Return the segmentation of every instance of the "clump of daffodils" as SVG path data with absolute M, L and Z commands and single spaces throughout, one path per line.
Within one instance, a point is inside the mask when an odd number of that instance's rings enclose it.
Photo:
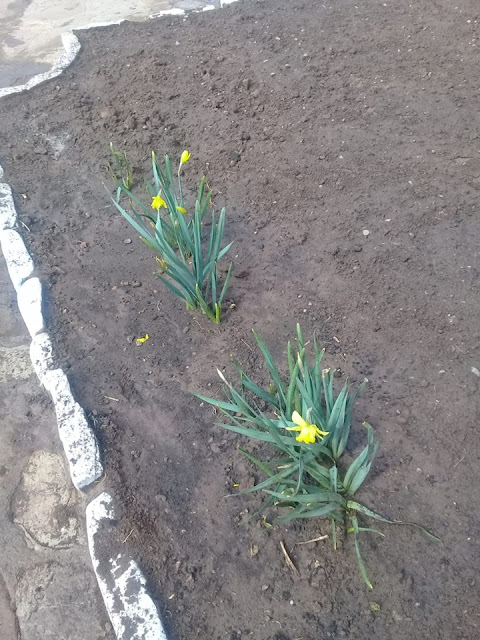
M 169 156 L 165 154 L 163 167 L 157 162 L 156 155 L 152 151 L 152 168 L 153 180 L 146 185 L 151 200 L 148 206 L 131 190 L 131 178 L 119 180 L 113 204 L 140 235 L 140 239 L 158 254 L 157 262 L 160 266 L 159 279 L 176 295 L 183 299 L 188 310 L 199 309 L 216 324 L 220 323 L 222 303 L 228 288 L 231 272 L 231 263 L 222 285 L 219 276 L 219 263 L 233 243 L 221 248 L 226 216 L 224 207 L 218 216 L 212 211 L 209 234 L 204 233 L 204 218 L 211 201 L 212 192 L 206 186 L 205 177 L 201 180 L 194 207 L 189 211 L 184 199 L 182 176 L 183 167 L 190 160 L 191 154 L 185 149 L 181 155 L 175 177 L 173 173 Z M 129 203 L 126 208 L 123 203 Z
M 334 372 L 330 369 L 321 368 L 325 350 L 320 350 L 313 339 L 314 357 L 313 367 L 309 365 L 301 328 L 297 325 L 296 347 L 289 341 L 287 346 L 288 366 L 288 378 L 282 378 L 270 352 L 260 336 L 254 334 L 272 381 L 268 390 L 258 385 L 234 362 L 240 377 L 240 386 L 238 390 L 217 370 L 224 386 L 226 401 L 195 394 L 201 400 L 214 406 L 227 417 L 219 426 L 254 440 L 270 443 L 275 450 L 272 459 L 263 462 L 241 448 L 242 453 L 266 474 L 267 478 L 255 486 L 239 493 L 262 490 L 270 497 L 266 504 L 288 509 L 280 519 L 285 522 L 295 519 L 322 517 L 331 519 L 333 548 L 337 549 L 337 528 L 341 526 L 346 534 L 352 534 L 359 569 L 366 584 L 372 589 L 360 551 L 359 534 L 366 531 L 383 535 L 381 531 L 360 525 L 359 518 L 372 518 L 386 523 L 407 524 L 420 528 L 430 539 L 439 540 L 432 533 L 416 524 L 395 521 L 381 515 L 356 501 L 354 496 L 366 479 L 378 449 L 371 426 L 364 422 L 367 433 L 367 443 L 354 460 L 345 463 L 344 458 L 349 440 L 352 416 L 356 399 L 366 381 L 352 393 L 347 381 L 337 394 L 334 390 Z M 268 406 L 266 410 L 260 410 L 259 404 Z

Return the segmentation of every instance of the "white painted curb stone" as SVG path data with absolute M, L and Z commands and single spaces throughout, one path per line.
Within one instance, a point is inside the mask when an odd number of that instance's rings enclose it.
M 74 400 L 66 374 L 60 369 L 46 370 L 40 379 L 52 398 L 56 413 L 59 433 L 69 465 L 73 483 L 77 489 L 82 490 L 100 478 L 104 472 L 100 459 L 100 453 L 96 437 L 91 429 L 81 406 Z
M 41 383 L 44 385 L 43 378 L 47 371 L 53 369 L 53 350 L 51 341 L 49 335 L 45 332 L 43 332 L 33 337 L 30 347 L 30 356 L 35 371 Z
M 32 259 L 26 248 L 22 238 L 18 232 L 12 229 L 6 229 L 0 232 L 0 242 L 7 266 L 8 271 L 14 287 L 17 293 L 24 282 L 33 275 L 34 269 L 34 264 Z
M 118 640 L 167 640 L 156 606 L 146 590 L 146 581 L 137 564 L 131 559 L 119 554 L 114 558 L 110 558 L 107 568 L 105 561 L 102 565 L 96 553 L 96 537 L 103 535 L 100 530 L 102 523 L 111 524 L 115 517 L 112 497 L 108 493 L 104 492 L 88 504 L 86 510 L 86 519 L 88 543 L 92 562 L 108 614 Z M 110 531 L 106 530 L 105 535 L 109 536 Z
M 171 9 L 163 10 L 157 13 L 153 14 L 152 13 L 149 17 L 150 19 L 165 16 L 176 16 L 185 15 L 185 10 L 178 8 L 173 8 Z
M 44 332 L 45 328 L 42 310 L 42 304 L 43 300 L 42 293 L 42 287 L 39 279 L 35 277 L 27 280 L 21 285 L 17 292 L 17 300 L 19 309 L 29 332 L 32 338 L 39 333 Z
M 17 222 L 17 217 L 11 189 L 9 185 L 4 183 L 0 183 L 0 232 L 6 229 L 10 229 L 14 228 Z M 3 176 L 3 170 L 0 166 L 0 180 Z

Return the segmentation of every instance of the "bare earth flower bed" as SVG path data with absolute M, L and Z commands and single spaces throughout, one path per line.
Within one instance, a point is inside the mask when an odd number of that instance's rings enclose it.
M 189 638 L 279 640 L 333 638 L 422 640 L 432 634 L 449 640 L 478 638 L 478 377 L 471 368 L 480 368 L 478 209 L 480 182 L 478 89 L 475 2 L 466 0 L 456 9 L 450 1 L 333 3 L 269 0 L 243 3 L 215 12 L 80 32 L 83 50 L 64 75 L 27 93 L 0 100 L 0 162 L 13 189 L 29 247 L 46 282 L 50 326 L 77 397 L 90 414 L 105 448 L 106 484 L 123 506 L 119 540 L 144 568 L 172 640 Z M 259 495 L 227 499 L 223 496 L 262 480 L 261 473 L 236 451 L 246 439 L 215 427 L 216 416 L 190 393 L 221 396 L 216 366 L 233 378 L 231 354 L 260 382 L 268 379 L 250 330 L 258 331 L 280 362 L 297 321 L 327 349 L 326 363 L 341 370 L 337 382 L 371 380 L 356 407 L 353 420 L 354 454 L 364 445 L 363 419 L 374 425 L 381 451 L 358 498 L 383 514 L 428 525 L 444 539 L 436 546 L 410 529 L 390 526 L 385 539 L 365 534 L 362 549 L 375 590 L 368 592 L 356 567 L 352 538 L 340 538 L 340 550 L 332 554 L 330 540 L 298 544 L 329 532 L 328 522 L 275 524 L 273 511 L 265 521 L 249 518 L 259 507 Z M 111 142 L 128 152 L 137 179 L 148 171 L 151 149 L 178 157 L 184 148 L 192 152 L 184 185 L 191 198 L 203 174 L 213 189 L 215 208 L 227 207 L 225 242 L 235 241 L 229 255 L 235 264 L 220 326 L 215 326 L 199 313 L 192 314 L 154 277 L 155 259 L 111 204 L 102 182 L 113 187 L 106 170 Z M 298 571 L 288 566 L 279 543 L 283 542 Z M 148 333 L 151 339 L 137 347 L 135 339 Z

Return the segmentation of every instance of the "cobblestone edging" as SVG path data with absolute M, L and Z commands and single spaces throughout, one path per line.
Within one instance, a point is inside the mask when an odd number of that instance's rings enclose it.
M 42 309 L 43 302 L 41 280 L 35 275 L 35 265 L 17 229 L 18 221 L 11 189 L 8 184 L 0 182 L 0 242 L 11 280 L 16 292 L 19 309 L 31 337 L 30 354 L 33 366 L 41 383 L 51 396 L 55 409 L 59 433 L 69 465 L 73 484 L 79 490 L 85 490 L 103 477 L 103 470 L 98 442 L 88 422 L 83 409 L 74 399 L 66 374 L 54 365 L 54 356 Z M 107 611 L 118 640 L 167 640 L 156 605 L 148 593 L 143 573 L 133 559 L 121 554 L 106 560 L 100 556 L 99 548 L 109 548 L 109 537 L 115 524 L 115 511 L 112 497 L 106 491 L 89 502 L 86 508 L 86 521 L 88 544 L 92 563 Z M 72 32 L 61 35 L 65 51 L 51 70 L 33 77 L 26 84 L 0 89 L 0 97 L 28 90 L 45 81 L 56 77 L 71 64 L 80 50 L 80 42 Z M 167 15 L 185 15 L 185 10 L 176 8 L 159 12 L 149 18 Z M 118 24 L 122 21 L 85 26 L 85 29 Z M 219 0 L 220 8 L 237 0 Z M 214 4 L 203 7 L 202 11 L 216 9 Z M 0 165 L 0 181 L 3 179 L 3 170 Z

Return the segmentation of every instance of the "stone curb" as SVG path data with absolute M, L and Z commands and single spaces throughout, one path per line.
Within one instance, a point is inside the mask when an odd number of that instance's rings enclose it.
M 0 232 L 7 229 L 13 229 L 17 223 L 17 217 L 10 186 L 4 183 L 0 183 Z M 3 176 L 3 171 L 0 166 L 0 180 Z
M 54 367 L 54 357 L 51 340 L 46 330 L 42 309 L 42 286 L 40 280 L 34 276 L 35 270 L 34 264 L 16 227 L 18 220 L 10 186 L 0 182 L 0 242 L 10 276 L 17 294 L 18 307 L 31 337 L 30 354 L 34 369 L 41 383 L 50 394 L 54 403 L 59 433 L 69 465 L 73 485 L 80 490 L 86 489 L 103 476 L 103 470 L 97 438 L 89 425 L 82 407 L 74 400 L 66 374 L 60 369 Z M 98 552 L 99 543 L 104 548 L 109 548 L 111 539 L 111 527 L 115 525 L 115 514 L 112 497 L 104 491 L 86 506 L 86 522 L 89 551 L 101 593 L 115 633 L 118 640 L 167 640 L 156 605 L 147 590 L 145 577 L 135 561 L 121 554 L 106 561 L 101 559 Z M 62 42 L 65 50 L 51 70 L 33 77 L 25 84 L 0 89 L 0 97 L 29 90 L 39 84 L 56 77 L 73 62 L 81 47 L 79 40 L 71 31 L 62 35 Z M 183 9 L 176 8 L 152 14 L 149 18 L 187 15 Z M 121 24 L 122 20 L 117 22 L 99 23 L 79 28 L 84 29 Z M 220 8 L 231 4 L 237 0 L 219 0 Z M 215 9 L 214 4 L 202 7 L 201 12 Z M 4 173 L 0 164 L 0 181 Z
M 102 564 L 98 554 L 98 547 L 110 543 L 110 528 L 115 521 L 115 515 L 112 498 L 108 493 L 104 492 L 88 504 L 86 510 L 87 538 L 93 566 L 109 617 L 118 640 L 167 640 L 156 606 L 146 589 L 146 581 L 141 571 L 135 562 L 121 554 Z
M 11 228 L 7 228 L 0 232 L 0 243 L 6 262 L 10 278 L 17 293 L 18 294 L 22 285 L 27 279 L 32 277 L 34 270 L 34 264 L 32 259 L 27 250 L 19 233 Z
M 58 430 L 69 464 L 72 481 L 76 488 L 80 490 L 87 488 L 103 475 L 103 469 L 100 459 L 100 452 L 96 438 L 90 427 L 83 410 L 79 404 L 74 400 L 67 377 L 62 369 L 46 370 L 42 380 L 46 389 L 50 394 L 54 403 L 57 418 Z

